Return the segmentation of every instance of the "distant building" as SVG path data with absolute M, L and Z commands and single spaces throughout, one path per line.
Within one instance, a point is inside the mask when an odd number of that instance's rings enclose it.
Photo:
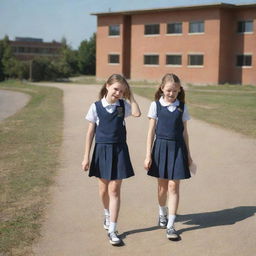
M 232 83 L 252 84 L 256 85 L 256 4 L 239 5 L 219 3 L 215 4 L 180 7 L 115 12 L 93 13 L 97 16 L 96 69 L 96 75 L 98 79 L 104 79 L 113 73 L 120 73 L 133 80 L 159 80 L 165 73 L 170 72 L 177 74 L 185 82 L 205 84 Z
M 59 49 L 61 48 L 62 44 L 58 42 L 52 41 L 54 42 L 43 42 L 43 39 L 38 38 L 22 37 L 16 37 L 14 42 L 11 40 L 9 41 L 13 51 L 14 56 L 18 59 L 23 61 L 30 60 L 31 60 L 37 57 L 52 57 L 54 58 L 59 56 Z

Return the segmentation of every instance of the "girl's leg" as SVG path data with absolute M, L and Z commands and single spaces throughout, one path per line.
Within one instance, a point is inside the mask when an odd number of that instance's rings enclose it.
M 158 198 L 159 206 L 162 207 L 166 206 L 167 195 L 168 189 L 168 181 L 170 180 L 164 179 L 158 179 Z
M 168 188 L 169 198 L 168 202 L 169 214 L 167 228 L 173 228 L 176 215 L 178 207 L 179 201 L 179 189 L 180 181 L 178 180 L 169 180 L 168 183 Z
M 164 179 L 158 179 L 158 193 L 159 211 L 159 216 L 158 225 L 162 228 L 166 228 L 167 224 L 167 211 L 166 204 L 168 189 L 168 180 Z
M 109 181 L 104 179 L 99 179 L 99 194 L 104 207 L 104 209 L 109 209 L 109 196 L 108 191 Z
M 120 192 L 121 188 L 122 180 L 114 180 L 109 182 L 108 191 L 110 201 L 109 202 L 110 217 L 110 221 L 115 223 L 117 222 L 120 206 Z
M 103 225 L 104 229 L 108 230 L 110 221 L 109 207 L 109 202 L 108 187 L 109 181 L 104 179 L 99 179 L 99 194 L 104 207 L 104 221 Z
M 110 213 L 110 223 L 108 231 L 109 240 L 111 244 L 116 245 L 121 243 L 121 239 L 117 236 L 116 231 L 117 226 L 117 222 L 120 206 L 120 192 L 122 180 L 114 180 L 109 182 L 108 190 L 110 201 L 109 205 Z
M 169 215 L 176 215 L 178 207 L 179 201 L 179 189 L 180 181 L 178 180 L 169 180 L 168 183 L 168 188 L 169 198 L 168 203 L 169 211 Z

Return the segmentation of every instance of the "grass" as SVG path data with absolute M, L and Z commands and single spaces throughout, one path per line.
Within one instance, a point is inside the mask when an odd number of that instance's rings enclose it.
M 99 85 L 103 85 L 105 82 L 105 80 L 97 80 L 95 76 L 85 75 L 82 76 L 70 78 L 70 82 L 75 83 L 83 84 L 88 85 L 95 85 L 95 84 Z M 128 79 L 128 81 L 131 85 L 132 86 L 136 86 L 140 87 L 151 86 L 156 85 L 156 82 L 150 82 L 145 80 L 143 81 L 129 81 Z
M 19 112 L 4 121 L 0 123 L 0 176 L 1 180 L 0 189 L 0 217 L 1 221 L 0 228 L 0 255 L 30 255 L 32 243 L 39 235 L 41 217 L 46 203 L 48 190 L 53 181 L 53 177 L 58 166 L 58 157 L 62 136 L 63 111 L 62 100 L 62 91 L 56 88 L 35 86 L 13 81 L 0 83 L 0 89 L 12 90 L 28 93 L 31 97 L 29 103 Z
M 250 86 L 227 85 L 217 86 L 195 86 L 189 85 L 186 91 L 186 102 L 188 105 L 190 113 L 193 117 L 221 127 L 230 129 L 256 139 L 256 86 Z M 153 100 L 156 87 L 152 88 L 145 88 L 134 87 L 133 89 L 135 93 Z

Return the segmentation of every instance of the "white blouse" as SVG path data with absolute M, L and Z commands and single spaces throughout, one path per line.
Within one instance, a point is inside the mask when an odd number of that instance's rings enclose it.
M 164 101 L 163 97 L 162 96 L 159 100 L 160 104 L 163 106 L 168 106 L 167 109 L 171 112 L 175 111 L 175 110 L 180 103 L 178 99 L 175 100 L 175 102 L 171 103 Z M 153 102 L 152 102 L 149 109 L 148 116 L 150 118 L 157 119 L 157 106 L 155 101 Z M 186 104 L 184 106 L 184 111 L 182 116 L 182 120 L 185 121 L 189 120 L 191 119 Z
M 96 106 L 95 103 L 92 103 L 85 118 L 86 119 L 91 122 L 96 123 L 98 126 L 99 124 L 99 120 L 98 115 L 96 110 Z M 112 113 L 115 111 L 116 107 L 116 106 L 120 106 L 119 101 L 118 99 L 115 103 L 111 104 L 108 103 L 105 97 L 101 99 L 102 104 L 104 108 L 105 108 L 107 112 Z M 125 100 L 124 99 L 125 111 L 125 118 L 131 115 L 131 105 Z

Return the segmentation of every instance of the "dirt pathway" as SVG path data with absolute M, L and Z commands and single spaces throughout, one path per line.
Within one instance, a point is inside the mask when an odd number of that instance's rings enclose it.
M 95 101 L 99 90 L 99 86 L 92 86 L 51 84 L 64 90 L 64 139 L 61 154 L 61 167 L 56 178 L 56 184 L 52 189 L 52 195 L 51 202 L 47 210 L 40 240 L 34 247 L 34 254 L 44 256 L 89 256 L 142 255 L 209 256 L 253 256 L 256 250 L 255 237 L 256 221 L 255 217 L 256 207 L 255 177 L 256 165 L 255 155 L 256 149 L 256 141 L 235 133 L 212 126 L 197 120 L 189 121 L 190 145 L 193 157 L 198 166 L 198 172 L 196 176 L 189 180 L 182 183 L 178 222 L 176 226 L 181 232 L 182 241 L 172 242 L 167 240 L 164 231 L 156 227 L 158 210 L 156 194 L 156 179 L 147 176 L 143 168 L 148 122 L 146 116 L 150 102 L 144 98 L 136 96 L 143 114 L 141 118 L 137 119 L 131 117 L 127 119 L 128 141 L 131 156 L 136 176 L 123 182 L 122 191 L 122 202 L 118 229 L 123 238 L 125 245 L 121 247 L 114 247 L 109 244 L 106 233 L 102 226 L 102 208 L 98 195 L 97 181 L 81 171 L 80 163 L 83 157 L 85 133 L 87 125 L 84 117 L 91 103 Z
M 1 121 L 10 116 L 14 114 L 27 104 L 30 98 L 30 96 L 24 93 L 11 91 L 5 90 L 0 90 L 0 121 Z

